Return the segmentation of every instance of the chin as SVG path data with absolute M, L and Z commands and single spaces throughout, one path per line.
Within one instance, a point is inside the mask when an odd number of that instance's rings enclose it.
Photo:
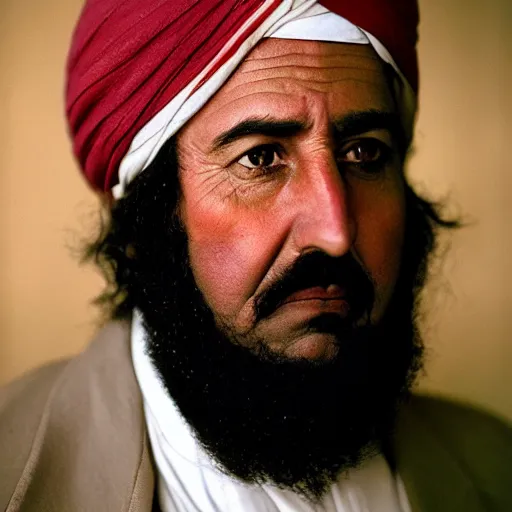
M 339 347 L 335 334 L 319 333 L 313 332 L 301 337 L 286 347 L 282 355 L 288 359 L 303 359 L 320 362 L 334 360 L 339 351 Z

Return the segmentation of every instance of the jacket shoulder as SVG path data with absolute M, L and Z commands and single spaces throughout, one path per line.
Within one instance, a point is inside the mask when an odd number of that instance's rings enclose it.
M 457 506 L 469 511 L 480 510 L 507 511 L 512 509 L 512 428 L 502 419 L 485 411 L 463 403 L 432 396 L 415 396 L 404 410 L 398 430 L 398 457 L 405 480 L 409 479 L 409 487 L 416 487 L 411 494 L 420 493 L 419 501 L 437 506 L 436 510 L 444 510 L 439 503 L 453 503 L 457 499 Z
M 498 469 L 505 469 L 500 463 L 508 462 L 508 468 L 512 468 L 512 427 L 503 419 L 489 412 L 471 405 L 443 398 L 424 395 L 415 397 L 411 404 L 413 414 L 424 423 L 439 440 L 452 447 L 452 452 L 457 453 L 469 463 L 474 460 L 483 471 L 489 470 L 495 477 Z
M 54 388 L 67 364 L 67 360 L 46 365 L 30 372 L 14 381 L 0 390 L 0 509 L 5 510 L 26 465 L 44 413 L 46 405 L 49 401 Z
M 83 352 L 68 361 L 43 367 L 12 384 L 0 393 L 0 510 L 29 512 L 106 510 L 142 511 L 150 509 L 153 498 L 154 478 L 146 435 L 141 396 L 131 362 L 129 324 L 125 322 L 112 322 L 104 327 Z

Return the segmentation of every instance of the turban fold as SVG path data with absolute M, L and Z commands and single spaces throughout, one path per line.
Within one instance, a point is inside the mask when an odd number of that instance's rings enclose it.
M 392 65 L 401 79 L 400 103 L 404 125 L 412 131 L 418 82 L 418 71 L 416 51 L 418 12 L 416 0 L 202 0 L 87 0 L 74 33 L 67 66 L 66 109 L 74 151 L 85 177 L 95 189 L 113 192 L 116 197 L 122 196 L 125 185 L 148 166 L 164 143 L 186 123 L 224 83 L 251 49 L 264 37 L 274 37 L 372 44 L 381 58 Z

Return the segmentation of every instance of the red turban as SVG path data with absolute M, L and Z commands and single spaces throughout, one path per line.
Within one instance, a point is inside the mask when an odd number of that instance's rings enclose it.
M 144 141 L 133 151 L 141 153 L 147 140 L 157 138 L 151 121 L 159 116 L 171 102 L 176 101 L 188 86 L 187 95 L 192 95 L 238 52 L 239 61 L 266 34 L 260 28 L 317 3 L 312 0 L 87 0 L 75 31 L 68 60 L 67 75 L 66 108 L 75 154 L 87 179 L 94 188 L 108 192 L 119 180 L 119 167 L 140 131 L 145 133 Z M 319 4 L 375 37 L 386 49 L 412 89 L 416 94 L 418 83 L 418 71 L 416 51 L 418 12 L 416 0 L 320 0 Z M 142 162 L 130 163 L 128 174 L 135 175 L 148 163 L 149 149 Z M 184 115 L 179 111 L 181 125 L 195 113 L 190 107 Z M 157 149 L 162 143 L 159 131 Z M 196 105 L 196 112 L 205 101 Z M 217 88 L 222 85 L 217 78 Z M 239 51 L 243 45 L 245 54 Z

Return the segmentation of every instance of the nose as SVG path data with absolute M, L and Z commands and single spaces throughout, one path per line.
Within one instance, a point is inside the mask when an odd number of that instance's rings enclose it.
M 297 183 L 297 213 L 293 227 L 293 238 L 296 249 L 300 254 L 316 251 L 321 251 L 333 257 L 339 257 L 349 252 L 356 238 L 356 224 L 353 214 L 352 199 L 349 186 L 340 173 L 332 152 L 326 150 L 310 156 L 301 163 Z

